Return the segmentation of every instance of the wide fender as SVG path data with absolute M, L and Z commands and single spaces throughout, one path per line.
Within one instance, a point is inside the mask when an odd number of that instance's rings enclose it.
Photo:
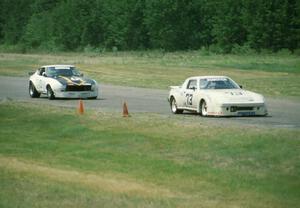
M 63 85 L 57 80 L 52 78 L 48 78 L 46 83 L 48 84 L 46 85 L 49 85 L 53 88 L 59 88 Z
M 208 111 L 211 111 L 214 106 L 213 100 L 211 96 L 204 94 L 206 95 L 203 95 L 199 96 L 198 100 L 197 103 L 198 101 L 197 109 L 197 113 L 200 113 L 201 111 L 201 102 L 204 100 L 206 102 L 208 109 Z
M 29 82 L 30 82 L 34 84 L 34 86 L 37 86 L 39 81 L 39 78 L 37 74 L 35 72 L 31 77 L 30 75 Z
M 38 80 L 34 79 L 35 78 L 30 78 L 29 81 L 29 83 L 32 83 L 35 87 L 38 86 Z
M 179 98 L 179 93 L 177 92 L 173 92 L 171 91 L 169 95 L 169 102 L 171 102 L 171 99 L 174 98 L 175 98 L 176 102 Z
M 171 102 L 172 97 L 174 97 L 177 103 L 177 106 L 180 108 L 184 107 L 183 106 L 183 102 L 182 104 L 183 97 L 182 99 L 180 92 L 177 90 L 171 90 L 169 96 L 169 102 Z
M 43 91 L 46 92 L 47 92 L 47 88 L 49 85 L 54 92 L 59 91 L 60 91 L 60 90 L 63 86 L 59 81 L 53 78 L 46 78 L 46 80 L 44 82 L 43 87 Z

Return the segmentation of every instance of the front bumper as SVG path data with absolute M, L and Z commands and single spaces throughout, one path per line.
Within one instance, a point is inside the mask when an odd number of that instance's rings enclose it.
M 54 91 L 54 94 L 56 98 L 88 98 L 97 97 L 98 95 L 98 91 Z
M 263 103 L 253 104 L 249 103 L 251 104 L 224 104 L 219 106 L 215 106 L 214 108 L 209 110 L 208 113 L 209 116 L 266 116 L 268 113 L 266 105 Z

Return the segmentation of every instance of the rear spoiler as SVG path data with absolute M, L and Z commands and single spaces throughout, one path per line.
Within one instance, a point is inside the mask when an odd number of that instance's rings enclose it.
M 180 88 L 180 86 L 170 86 L 170 89 L 175 89 Z

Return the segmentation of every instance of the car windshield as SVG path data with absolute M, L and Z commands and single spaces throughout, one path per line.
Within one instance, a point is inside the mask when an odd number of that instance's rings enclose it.
M 214 78 L 210 79 L 201 79 L 200 82 L 200 89 L 239 89 L 239 86 L 231 80 L 227 78 Z
M 47 68 L 47 74 L 50 76 L 54 76 L 52 77 L 57 76 L 80 76 L 80 74 L 75 67 L 65 68 L 60 68 L 51 67 Z

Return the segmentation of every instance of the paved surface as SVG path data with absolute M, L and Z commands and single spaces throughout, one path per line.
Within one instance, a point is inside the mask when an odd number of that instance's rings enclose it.
M 125 100 L 128 104 L 129 112 L 147 112 L 163 114 L 173 116 L 170 111 L 167 100 L 168 90 L 162 90 L 138 88 L 108 85 L 100 84 L 100 97 L 96 100 L 84 100 L 85 108 L 93 108 L 104 111 L 122 112 L 122 105 Z M 237 125 L 270 127 L 281 128 L 300 128 L 300 105 L 299 101 L 293 100 L 287 100 L 270 98 L 266 98 L 269 114 L 267 117 L 242 117 L 220 118 L 204 118 L 195 114 L 187 113 L 184 115 L 178 115 L 178 117 L 186 118 L 194 120 L 197 122 L 211 122 L 222 125 L 232 124 Z M 45 97 L 37 98 L 33 99 L 29 97 L 28 90 L 28 79 L 23 77 L 8 77 L 0 76 L 0 100 L 3 102 L 7 100 L 12 100 L 45 104 L 76 108 L 78 104 L 78 100 L 61 99 L 57 100 L 49 100 Z

